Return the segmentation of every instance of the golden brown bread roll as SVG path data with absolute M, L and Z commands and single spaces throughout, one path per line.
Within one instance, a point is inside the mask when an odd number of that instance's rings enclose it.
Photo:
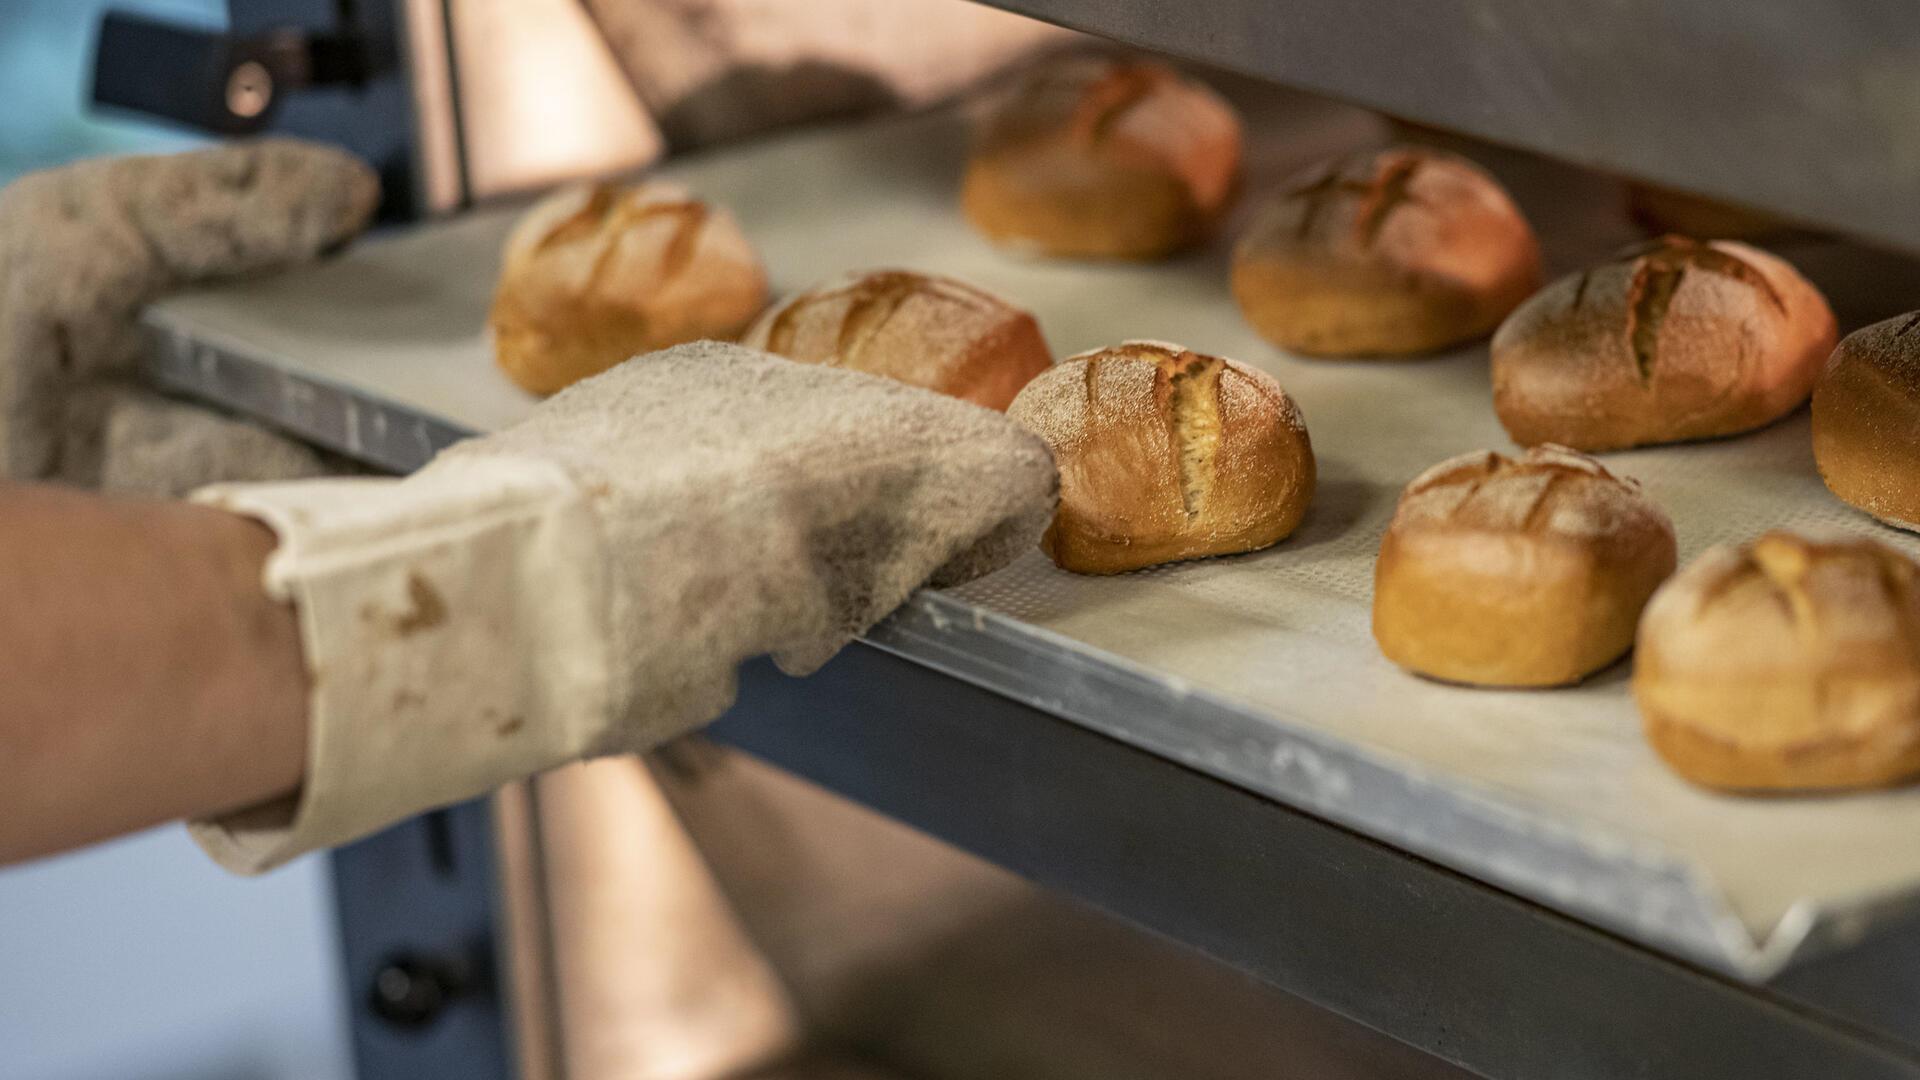
M 1041 546 L 1061 568 L 1085 574 L 1117 573 L 1160 563 L 1261 549 L 1289 535 L 1301 520 L 1315 487 L 1315 463 L 1304 422 L 1291 399 L 1269 375 L 1237 363 L 1157 342 L 1132 341 L 1065 360 L 1029 383 L 1007 412 L 1049 443 L 1061 474 L 1060 509 Z
M 1262 208 L 1235 247 L 1232 271 L 1233 294 L 1249 323 L 1269 341 L 1290 351 L 1325 356 L 1400 356 L 1427 353 L 1485 335 L 1540 285 L 1541 263 L 1536 236 L 1516 205 L 1494 178 L 1464 158 L 1433 149 L 1393 148 L 1345 157 L 1305 171 Z
M 1033 70 L 985 123 L 970 156 L 963 181 L 962 208 L 973 225 L 996 244 L 1053 256 L 1153 259 L 1198 242 L 1211 232 L 1235 193 L 1241 166 L 1241 126 L 1231 107 L 1211 90 L 1155 61 L 1096 55 L 1055 57 Z
M 602 184 L 565 189 L 542 200 L 529 210 L 509 236 L 490 317 L 499 366 L 520 386 L 535 393 L 551 393 L 638 354 L 694 340 L 734 337 L 766 303 L 766 278 L 757 255 L 728 211 L 695 198 L 678 185 L 652 181 L 629 187 Z
M 1763 426 L 1791 411 L 1807 398 L 1835 339 L 1834 317 L 1818 290 L 1782 259 L 1743 244 L 1668 236 L 1627 256 L 1560 279 L 1525 301 L 1501 326 L 1491 342 L 1494 407 L 1506 431 L 1522 445 L 1552 442 L 1591 452 L 1727 435 Z
M 994 295 L 954 279 L 899 270 L 881 270 L 856 275 L 794 295 L 764 314 L 744 335 L 741 343 L 800 361 L 844 367 L 889 377 L 1002 411 L 1029 380 L 1052 365 L 1051 353 L 1032 314 Z
M 1920 593 L 1915 587 L 1916 564 L 1897 551 L 1864 539 L 1821 543 L 1788 533 L 1772 531 L 1744 547 L 1718 546 L 1688 565 L 1652 598 L 1639 628 L 1633 689 L 1651 746 L 1683 777 L 1707 787 L 1750 790 L 1794 790 L 1884 785 L 1920 775 Z
M 1920 531 L 1920 311 L 1862 328 L 1843 339 L 1824 369 L 1813 393 L 1812 428 L 1814 454 L 1822 477 L 1835 495 L 1887 523 Z
M 1375 576 L 1372 631 L 1384 655 L 1404 668 L 1447 681 L 1490 686 L 1540 687 L 1570 684 L 1612 663 L 1630 648 L 1642 607 L 1676 565 L 1676 544 L 1671 521 L 1632 481 L 1616 477 L 1591 458 L 1558 446 L 1541 446 L 1514 460 L 1490 451 L 1465 454 L 1432 467 L 1405 488 L 1381 545 Z

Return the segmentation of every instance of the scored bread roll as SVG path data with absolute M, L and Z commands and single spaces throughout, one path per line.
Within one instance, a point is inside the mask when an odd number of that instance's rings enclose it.
M 1716 546 L 1689 565 L 1654 596 L 1639 627 L 1633 690 L 1650 744 L 1678 774 L 1702 786 L 1740 790 L 1803 790 L 1885 785 L 1920 775 L 1920 599 L 1914 562 L 1895 550 L 1864 539 L 1821 543 L 1786 532 L 1769 532 L 1746 546 Z
M 1776 420 L 1805 401 L 1835 341 L 1835 319 L 1819 291 L 1785 261 L 1745 244 L 1667 236 L 1620 259 L 1559 279 L 1522 304 L 1497 330 L 1491 348 L 1494 406 L 1500 421 L 1515 441 L 1525 445 L 1553 442 L 1590 452 L 1721 436 L 1754 429 Z
M 1235 362 L 1159 342 L 1132 341 L 1065 360 L 1030 382 L 1007 413 L 1037 433 L 1051 448 L 1061 475 L 1060 508 L 1041 545 L 1059 567 L 1082 574 L 1111 574 L 1167 562 L 1261 549 L 1289 535 L 1300 522 L 1315 488 L 1315 464 L 1306 428 L 1295 403 L 1271 376 Z
M 1248 322 L 1267 340 L 1290 351 L 1323 356 L 1400 356 L 1427 353 L 1485 335 L 1540 285 L 1541 257 L 1533 229 L 1495 178 L 1464 158 L 1429 148 L 1391 148 L 1338 159 L 1306 170 L 1263 206 L 1234 248 L 1232 292 Z
M 1542 445 L 1513 460 L 1490 450 L 1466 454 L 1433 466 L 1405 488 L 1382 542 L 1375 573 L 1372 632 L 1387 659 L 1414 672 L 1447 681 L 1488 686 L 1537 687 L 1571 684 L 1612 663 L 1630 648 L 1642 607 L 1676 565 L 1676 542 L 1670 519 L 1630 481 L 1615 476 L 1593 459 L 1562 447 Z
M 1241 167 L 1241 129 L 1232 107 L 1207 87 L 1156 61 L 1099 55 L 1055 57 L 1034 68 L 984 123 L 969 157 L 962 187 L 962 208 L 974 226 L 996 244 L 1052 256 L 1153 259 L 1196 243 L 1210 234 L 1235 193 Z
M 1052 365 L 1052 356 L 1032 314 L 984 290 L 950 278 L 898 270 L 883 270 L 858 274 L 794 295 L 767 312 L 743 335 L 742 343 L 802 362 L 844 367 L 889 377 L 1002 411 L 1029 380 Z
M 1920 531 L 1920 311 L 1862 328 L 1844 338 L 1823 370 L 1813 393 L 1812 432 L 1814 455 L 1823 480 L 1838 497 L 1889 524 Z
M 766 277 L 758 257 L 730 213 L 670 183 L 648 182 L 633 186 L 602 184 L 564 189 L 536 203 L 510 233 L 489 319 L 500 367 L 521 387 L 535 393 L 550 394 L 635 355 L 694 340 L 734 337 L 767 302 Z

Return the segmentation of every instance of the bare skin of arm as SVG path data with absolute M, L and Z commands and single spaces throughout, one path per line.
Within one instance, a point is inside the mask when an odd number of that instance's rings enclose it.
M 266 597 L 261 569 L 276 540 L 262 525 L 224 512 L 186 504 L 110 499 L 54 488 L 0 483 L 0 864 L 66 849 L 161 822 L 245 807 L 296 790 L 304 771 L 307 684 L 294 609 Z

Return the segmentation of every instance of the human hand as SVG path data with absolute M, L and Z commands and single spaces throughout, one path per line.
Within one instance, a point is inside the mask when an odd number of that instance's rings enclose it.
M 647 748 L 715 717 L 731 704 L 737 665 L 770 652 L 791 671 L 811 670 L 929 581 L 951 583 L 989 571 L 1032 548 L 1052 515 L 1058 479 L 1045 444 L 1000 413 L 871 375 L 790 362 L 735 345 L 704 342 L 639 357 L 560 393 L 515 427 L 456 446 L 406 481 L 334 481 L 211 489 L 204 500 L 267 522 L 281 538 L 268 567 L 269 591 L 297 607 L 311 680 L 309 772 L 297 804 L 199 826 L 199 837 L 230 867 L 255 870 L 572 759 Z
M 159 157 L 123 157 L 85 161 L 24 176 L 0 190 L 0 475 L 16 479 L 62 479 L 91 485 L 100 479 L 103 432 L 127 401 L 127 378 L 143 345 L 137 322 L 142 307 L 165 294 L 197 283 L 265 271 L 309 259 L 346 241 L 367 225 L 379 197 L 378 181 L 370 168 L 341 150 L 292 140 L 270 139 Z M 209 428 L 200 442 L 222 445 L 232 429 Z

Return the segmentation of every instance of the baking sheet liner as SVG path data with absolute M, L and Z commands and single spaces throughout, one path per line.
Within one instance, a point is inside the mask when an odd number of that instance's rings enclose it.
M 1245 754 L 1276 754 L 1294 731 L 1401 776 L 1418 795 L 1393 806 L 1344 804 L 1370 789 L 1341 781 L 1339 758 L 1320 760 L 1311 797 L 1277 780 L 1267 792 L 1559 908 L 1751 978 L 1776 970 L 1812 936 L 1831 947 L 1910 907 L 1920 892 L 1920 789 L 1821 798 L 1737 799 L 1694 791 L 1663 768 L 1642 741 L 1623 663 L 1571 690 L 1483 691 L 1438 685 L 1399 672 L 1374 649 L 1368 626 L 1374 552 L 1400 487 L 1426 466 L 1467 449 L 1511 447 L 1492 414 L 1484 344 L 1417 361 L 1320 362 L 1283 355 L 1250 333 L 1226 293 L 1227 243 L 1159 265 L 1077 264 L 1016 258 L 989 248 L 958 219 L 955 196 L 964 143 L 964 119 L 954 111 L 820 130 L 679 160 L 662 172 L 733 208 L 766 258 L 778 293 L 850 270 L 890 265 L 953 273 L 1031 306 L 1060 357 L 1135 336 L 1169 340 L 1256 364 L 1278 377 L 1302 406 L 1320 466 L 1320 488 L 1301 531 L 1270 551 L 1093 579 L 1059 572 L 1038 554 L 951 594 L 1063 648 L 1222 700 L 1275 737 L 1188 750 L 1186 762 L 1258 788 L 1277 763 L 1249 767 Z M 362 398 L 484 432 L 514 421 L 534 404 L 494 370 L 483 327 L 501 240 L 520 207 L 512 204 L 359 246 L 327 265 L 167 300 L 152 315 L 158 326 Z M 1920 555 L 1914 538 L 1879 525 L 1832 499 L 1813 470 L 1805 410 L 1761 432 L 1736 439 L 1607 455 L 1608 467 L 1638 478 L 1675 519 L 1684 561 L 1708 546 L 1784 526 L 1872 536 Z M 1554 273 L 1605 256 L 1635 238 L 1616 182 L 1523 156 L 1482 149 L 1474 154 L 1504 178 L 1540 229 Z M 1250 123 L 1248 190 L 1256 195 L 1304 161 L 1390 138 L 1386 123 L 1360 111 L 1264 88 L 1241 95 Z M 1845 327 L 1920 305 L 1920 278 L 1905 261 L 1830 241 L 1803 239 L 1780 249 L 1829 290 Z M 1502 819 L 1505 836 L 1537 838 L 1512 848 L 1483 834 L 1434 829 L 1420 799 L 1452 799 Z M 1540 852 L 1558 848 L 1663 884 L 1599 896 Z M 1676 877 L 1701 909 L 1676 907 Z

